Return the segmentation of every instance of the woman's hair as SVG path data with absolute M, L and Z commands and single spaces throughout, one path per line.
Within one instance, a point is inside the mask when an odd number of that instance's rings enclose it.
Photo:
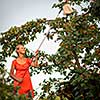
M 22 44 L 18 44 L 16 47 L 16 50 L 20 49 L 19 48 L 19 46 L 24 46 Z
M 16 47 L 16 51 L 17 55 L 19 55 L 17 51 L 18 49 L 19 51 L 19 47 L 24 45 L 20 44 L 18 44 Z

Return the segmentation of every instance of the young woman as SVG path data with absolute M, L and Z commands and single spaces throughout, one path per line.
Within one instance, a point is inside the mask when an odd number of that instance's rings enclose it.
M 18 91 L 19 95 L 24 94 L 28 96 L 28 95 L 30 92 L 33 98 L 34 96 L 34 90 L 33 89 L 31 80 L 29 71 L 29 67 L 31 66 L 35 67 L 38 66 L 38 57 L 36 55 L 35 60 L 34 62 L 29 58 L 25 58 L 24 54 L 25 56 L 25 49 L 23 45 L 20 44 L 16 46 L 16 51 L 18 55 L 18 57 L 14 60 L 12 62 L 11 70 L 10 71 L 10 75 L 14 80 L 14 87 L 16 88 L 18 85 L 20 88 Z M 37 49 L 36 54 L 37 55 L 38 54 L 38 50 Z M 16 70 L 16 73 L 13 72 Z

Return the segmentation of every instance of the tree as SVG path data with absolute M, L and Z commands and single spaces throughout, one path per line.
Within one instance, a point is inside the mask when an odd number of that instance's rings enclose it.
M 90 0 L 71 0 L 69 1 L 70 5 L 77 5 L 81 7 L 82 14 L 78 14 L 77 9 L 74 9 L 74 12 L 66 17 L 66 16 L 62 17 L 58 17 L 52 20 L 48 20 L 44 18 L 42 19 L 38 19 L 35 21 L 31 21 L 26 23 L 26 24 L 19 27 L 11 27 L 7 32 L 1 33 L 2 37 L 0 40 L 1 46 L 2 44 L 2 49 L 0 59 L 3 62 L 7 56 L 11 56 L 11 55 L 15 49 L 15 46 L 19 43 L 26 44 L 31 41 L 34 41 L 35 38 L 37 33 L 41 33 L 42 30 L 43 32 L 47 24 L 52 28 L 50 29 L 52 34 L 48 35 L 47 36 L 48 39 L 53 39 L 53 36 L 57 33 L 58 37 L 56 41 L 60 41 L 59 49 L 57 50 L 56 54 L 50 55 L 44 53 L 44 52 L 40 51 L 39 58 L 40 62 L 41 61 L 40 65 L 41 67 L 34 70 L 32 68 L 32 73 L 34 72 L 38 73 L 42 70 L 45 73 L 51 74 L 55 71 L 60 73 L 60 74 L 65 76 L 61 80 L 54 78 L 50 78 L 47 82 L 45 79 L 43 85 L 42 83 L 42 88 L 43 92 L 41 93 L 40 100 L 99 100 L 100 98 L 100 68 L 100 30 L 99 25 L 100 21 L 100 17 L 99 15 L 100 9 L 96 8 L 100 8 L 100 4 L 98 0 L 93 1 L 95 2 L 90 2 Z M 62 1 L 64 0 L 59 0 L 58 4 L 54 4 L 52 8 L 59 8 L 59 14 L 63 9 L 63 5 L 66 3 Z M 87 5 L 86 7 L 82 6 L 83 2 Z M 27 52 L 27 56 L 31 56 L 33 55 Z M 70 72 L 68 74 L 68 70 L 69 68 Z M 53 87 L 54 89 L 51 88 Z

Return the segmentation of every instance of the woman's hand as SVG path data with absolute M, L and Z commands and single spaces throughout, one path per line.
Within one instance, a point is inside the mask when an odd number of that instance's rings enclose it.
M 23 78 L 19 78 L 18 81 L 20 84 L 23 80 Z
M 38 48 L 35 52 L 36 56 L 37 56 L 39 52 Z
M 38 55 L 39 51 L 38 48 L 35 52 L 36 55 L 35 56 L 33 59 L 33 63 L 32 61 L 31 66 L 35 67 L 39 66 L 38 63 Z

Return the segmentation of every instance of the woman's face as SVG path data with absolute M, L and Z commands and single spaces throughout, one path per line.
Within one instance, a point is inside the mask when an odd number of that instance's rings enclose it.
M 23 45 L 18 45 L 17 48 L 17 53 L 24 54 L 25 54 L 25 49 Z

